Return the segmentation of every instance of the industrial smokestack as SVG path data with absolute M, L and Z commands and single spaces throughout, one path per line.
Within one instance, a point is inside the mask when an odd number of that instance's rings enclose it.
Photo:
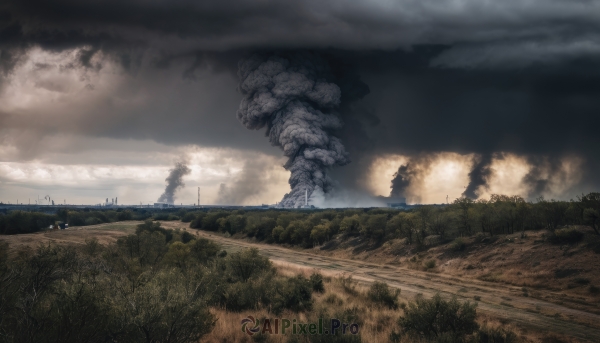
M 308 206 L 308 191 L 306 188 L 305 193 L 305 206 Z
M 174 204 L 175 192 L 179 189 L 184 187 L 185 185 L 183 182 L 183 176 L 188 175 L 191 171 L 184 162 L 177 162 L 174 168 L 170 170 L 169 176 L 165 180 L 167 183 L 164 193 L 158 198 L 158 202 L 165 202 L 169 204 Z
M 267 135 L 272 145 L 280 147 L 288 159 L 284 167 L 291 172 L 289 182 L 292 189 L 280 202 L 280 207 L 301 207 L 301 191 L 305 189 L 305 198 L 318 189 L 326 194 L 332 187 L 331 181 L 327 174 L 328 169 L 333 166 L 341 166 L 349 163 L 348 155 L 340 139 L 334 136 L 331 132 L 341 129 L 343 124 L 336 111 L 341 102 L 341 91 L 339 86 L 333 82 L 334 77 L 327 62 L 315 54 L 304 52 L 296 52 L 267 55 L 256 54 L 240 61 L 238 74 L 240 81 L 237 89 L 244 95 L 236 116 L 246 128 L 257 130 L 267 126 Z

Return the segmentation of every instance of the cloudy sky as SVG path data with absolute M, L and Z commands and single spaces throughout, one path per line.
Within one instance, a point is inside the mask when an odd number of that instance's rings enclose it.
M 341 138 L 352 163 L 330 170 L 338 206 L 374 205 L 373 195 L 389 195 L 392 178 L 401 165 L 410 165 L 410 182 L 403 192 L 411 203 L 439 203 L 459 197 L 468 188 L 475 197 L 486 197 L 494 193 L 519 194 L 530 200 L 542 196 L 564 200 L 600 188 L 600 1 L 517 0 L 495 1 L 471 0 L 379 0 L 323 1 L 221 0 L 217 1 L 163 0 L 75 1 L 7 0 L 0 3 L 0 201 L 28 203 L 49 195 L 58 202 L 93 204 L 116 196 L 123 205 L 154 202 L 162 193 L 169 170 L 178 161 L 186 161 L 192 172 L 184 177 L 186 187 L 178 193 L 176 203 L 196 203 L 196 187 L 202 187 L 202 203 L 256 204 L 277 202 L 290 190 L 283 152 L 265 137 L 265 129 L 249 130 L 235 117 L 243 96 L 238 90 L 238 61 L 256 53 L 273 54 L 309 51 L 325 60 L 341 90 L 342 103 L 337 114 L 345 125 L 331 134 Z M 360 94 L 355 101 L 345 101 L 351 94 Z M 344 84 L 361 85 L 359 90 Z

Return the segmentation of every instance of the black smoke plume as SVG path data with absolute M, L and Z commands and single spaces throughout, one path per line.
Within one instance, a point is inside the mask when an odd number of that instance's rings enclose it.
M 167 183 L 164 193 L 158 198 L 158 202 L 165 202 L 170 204 L 174 204 L 175 195 L 176 191 L 184 187 L 185 185 L 183 182 L 183 176 L 187 175 L 191 173 L 191 169 L 183 162 L 177 162 L 174 168 L 170 170 L 169 175 L 165 180 Z
M 350 162 L 348 154 L 340 139 L 333 134 L 342 128 L 343 123 L 338 114 L 342 98 L 342 92 L 335 80 L 335 76 L 326 60 L 317 54 L 302 51 L 290 53 L 256 54 L 240 60 L 238 75 L 240 80 L 238 90 L 244 95 L 237 114 L 238 119 L 247 129 L 256 129 L 267 128 L 266 133 L 272 145 L 281 148 L 288 160 L 284 167 L 291 172 L 290 180 L 291 192 L 285 195 L 280 203 L 282 207 L 298 207 L 304 204 L 305 190 L 311 196 L 316 190 L 318 194 L 326 194 L 332 190 L 332 182 L 328 175 L 328 170 L 334 166 L 342 166 Z M 356 93 L 360 96 L 365 94 L 364 90 Z
M 469 183 L 465 190 L 462 194 L 463 197 L 467 197 L 473 199 L 477 199 L 479 196 L 478 192 L 480 187 L 489 188 L 488 183 L 491 176 L 492 172 L 491 166 L 493 158 L 492 154 L 484 154 L 480 156 L 469 173 Z
M 390 195 L 392 197 L 406 197 L 406 191 L 415 175 L 416 171 L 412 167 L 411 163 L 409 161 L 408 163 L 400 166 L 398 170 L 395 174 L 391 182 L 391 187 L 392 189 Z
M 403 197 L 412 202 L 420 202 L 422 198 L 419 190 L 422 186 L 426 176 L 431 170 L 432 164 L 439 154 L 420 153 L 414 156 L 412 156 L 408 162 L 400 166 L 398 170 L 394 175 L 391 184 L 392 189 L 390 193 L 390 197 Z

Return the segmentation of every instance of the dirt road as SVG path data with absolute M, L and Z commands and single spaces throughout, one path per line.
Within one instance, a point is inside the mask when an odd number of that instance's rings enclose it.
M 275 264 L 316 269 L 328 274 L 347 274 L 365 285 L 377 281 L 383 281 L 402 290 L 402 296 L 410 298 L 422 293 L 426 298 L 438 293 L 446 297 L 454 295 L 460 300 L 478 301 L 478 312 L 500 319 L 503 323 L 511 323 L 524 329 L 531 329 L 541 332 L 553 332 L 585 341 L 600 342 L 600 315 L 570 308 L 543 300 L 544 292 L 537 298 L 526 296 L 521 288 L 517 287 L 435 273 L 423 272 L 390 265 L 381 265 L 360 261 L 340 259 L 313 254 L 308 251 L 300 251 L 273 245 L 261 244 L 228 238 L 199 230 L 199 235 L 218 242 L 227 250 L 232 251 L 250 247 L 258 248 L 263 255 L 269 257 Z

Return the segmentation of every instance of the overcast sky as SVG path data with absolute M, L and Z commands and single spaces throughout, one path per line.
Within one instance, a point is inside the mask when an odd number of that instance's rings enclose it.
M 426 0 L 283 1 L 231 0 L 207 1 L 171 0 L 67 1 L 5 0 L 0 6 L 0 201 L 26 203 L 49 194 L 57 202 L 93 204 L 116 196 L 123 205 L 154 202 L 163 191 L 170 167 L 184 159 L 193 172 L 183 178 L 186 186 L 177 196 L 176 203 L 195 203 L 197 187 L 203 188 L 201 203 L 272 204 L 290 190 L 283 151 L 270 145 L 263 131 L 247 130 L 235 116 L 243 96 L 238 91 L 238 60 L 254 53 L 309 51 L 325 59 L 341 88 L 342 100 L 357 91 L 363 97 L 338 108 L 344 127 L 337 132 L 350 156 L 351 164 L 331 170 L 338 194 L 347 206 L 377 204 L 368 197 L 389 194 L 391 181 L 398 167 L 410 161 L 417 173 L 405 193 L 410 202 L 441 203 L 459 197 L 471 181 L 472 169 L 485 156 L 491 156 L 485 183 L 475 187 L 482 198 L 494 193 L 519 194 L 531 200 L 539 196 L 561 199 L 600 189 L 600 2 L 585 0 L 430 1 Z M 362 85 L 360 91 L 345 84 Z

